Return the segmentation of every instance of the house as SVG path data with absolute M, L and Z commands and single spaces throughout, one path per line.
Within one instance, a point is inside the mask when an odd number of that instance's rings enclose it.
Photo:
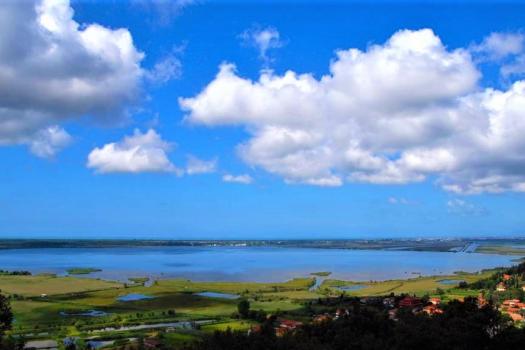
M 502 282 L 498 283 L 498 284 L 496 288 L 496 291 L 501 292 L 502 292 L 506 291 L 506 287 L 504 283 Z
M 523 321 L 524 319 L 522 315 L 518 313 L 510 312 L 508 314 L 514 322 Z
M 290 330 L 294 330 L 299 327 L 303 325 L 302 322 L 297 321 L 293 320 L 282 319 L 280 322 L 279 328 L 282 328 Z
M 438 314 L 442 314 L 443 312 L 442 310 L 438 308 L 434 305 L 430 305 L 423 308 L 423 312 L 424 312 L 431 316 L 434 315 Z
M 511 279 L 512 277 L 511 275 L 507 274 L 503 274 L 503 276 L 502 276 L 504 281 L 507 281 Z
M 408 308 L 414 308 L 420 306 L 421 306 L 421 301 L 419 298 L 408 296 L 404 297 L 399 303 L 400 308 L 401 307 Z
M 516 307 L 516 305 L 520 303 L 520 300 L 518 299 L 510 299 L 508 300 L 504 300 L 502 303 L 503 306 L 508 307 Z
M 489 303 L 487 301 L 484 297 L 482 293 L 479 293 L 478 297 L 477 298 L 477 303 L 479 308 L 481 308 Z
M 328 314 L 320 314 L 322 315 L 317 315 L 313 318 L 313 322 L 316 323 L 321 323 L 326 322 L 332 320 L 332 317 Z
M 441 299 L 438 297 L 434 297 L 429 299 L 429 302 L 436 306 L 441 304 Z
M 280 337 L 289 332 L 291 332 L 295 330 L 299 327 L 303 325 L 303 323 L 298 321 L 284 319 L 280 319 L 282 320 L 279 320 L 279 326 L 275 328 L 275 332 L 276 336 Z

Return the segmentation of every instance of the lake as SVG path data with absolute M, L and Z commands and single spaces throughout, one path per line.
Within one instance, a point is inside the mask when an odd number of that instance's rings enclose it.
M 336 288 L 342 291 L 350 292 L 351 291 L 357 291 L 365 288 L 369 286 L 363 285 L 349 285 L 351 286 L 346 286 L 338 287 Z
M 117 300 L 123 302 L 138 301 L 142 300 L 153 299 L 153 297 L 142 294 L 131 293 L 131 294 L 124 295 L 117 298 Z
M 73 267 L 87 267 L 103 270 L 82 276 L 126 281 L 128 277 L 146 276 L 153 279 L 166 278 L 182 278 L 200 281 L 254 281 L 265 282 L 282 281 L 297 277 L 311 277 L 310 273 L 317 271 L 332 271 L 330 278 L 358 281 L 380 280 L 415 277 L 417 274 L 428 275 L 450 274 L 456 271 L 474 272 L 487 268 L 512 265 L 515 256 L 494 255 L 459 252 L 427 252 L 388 250 L 354 250 L 266 247 L 131 247 L 129 248 L 61 248 L 0 250 L 0 269 L 9 270 L 28 270 L 34 273 L 54 273 L 65 275 L 67 270 Z

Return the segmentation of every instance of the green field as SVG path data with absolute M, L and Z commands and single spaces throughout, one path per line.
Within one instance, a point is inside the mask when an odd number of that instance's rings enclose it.
M 332 293 L 342 293 L 336 288 L 355 285 L 366 286 L 363 288 L 352 291 L 346 291 L 347 294 L 358 296 L 369 296 L 386 295 L 392 293 L 398 294 L 407 293 L 419 295 L 423 295 L 434 291 L 438 289 L 446 290 L 450 290 L 456 287 L 455 285 L 449 285 L 438 282 L 445 279 L 462 280 L 470 283 L 490 276 L 494 271 L 483 271 L 485 272 L 475 274 L 463 273 L 453 274 L 455 275 L 439 276 L 421 277 L 409 279 L 390 280 L 377 282 L 352 282 L 328 279 L 323 282 L 320 289 Z
M 115 288 L 120 288 L 124 287 L 121 283 L 92 279 L 72 277 L 57 277 L 53 275 L 16 276 L 15 276 L 0 275 L 0 290 L 5 293 L 10 294 L 15 294 L 27 297 L 46 295 L 64 294 Z
M 509 245 L 481 245 L 476 249 L 476 253 L 496 254 L 507 255 L 514 255 L 525 256 L 525 246 L 522 248 Z
M 120 283 L 83 278 L 46 276 L 0 276 L 0 286 L 3 292 L 11 296 L 11 302 L 16 319 L 14 332 L 18 333 L 49 332 L 60 332 L 72 335 L 81 333 L 85 327 L 95 328 L 100 327 L 182 320 L 215 319 L 221 324 L 231 321 L 230 316 L 237 310 L 237 300 L 202 297 L 194 294 L 205 291 L 240 294 L 252 301 L 252 309 L 273 312 L 279 310 L 286 311 L 298 309 L 300 305 L 291 297 L 296 293 L 307 293 L 313 282 L 312 278 L 296 279 L 281 283 L 197 282 L 186 280 L 165 280 L 157 281 L 150 287 L 139 285 L 127 286 Z M 148 295 L 151 299 L 127 302 L 118 301 L 117 298 L 131 293 Z M 78 315 L 93 310 L 105 312 L 108 316 L 92 317 Z M 317 297 L 316 293 L 307 296 Z
M 142 284 L 143 279 L 137 278 L 137 283 L 131 285 L 88 278 L 68 277 L 58 277 L 51 275 L 23 276 L 0 276 L 0 287 L 3 293 L 10 295 L 15 318 L 13 334 L 32 334 L 33 338 L 49 339 L 69 335 L 84 337 L 90 335 L 87 331 L 113 327 L 131 326 L 188 320 L 212 320 L 211 324 L 204 325 L 200 330 L 177 330 L 166 334 L 169 343 L 180 344 L 193 340 L 200 334 L 229 328 L 235 330 L 247 330 L 254 322 L 232 318 L 237 309 L 238 300 L 202 297 L 195 294 L 203 291 L 237 294 L 249 300 L 252 310 L 262 310 L 268 313 L 291 313 L 292 317 L 308 317 L 304 312 L 303 302 L 341 293 L 336 287 L 364 284 L 366 288 L 346 293 L 350 295 L 361 296 L 385 295 L 390 293 L 435 294 L 438 287 L 444 291 L 443 299 L 461 298 L 467 295 L 475 295 L 477 291 L 462 290 L 438 282 L 443 279 L 459 279 L 472 282 L 490 275 L 491 270 L 479 274 L 460 273 L 450 276 L 427 277 L 366 283 L 326 279 L 318 290 L 311 291 L 310 287 L 314 284 L 314 278 L 300 278 L 278 283 L 232 282 L 198 282 L 182 279 L 160 280 L 147 287 Z M 113 330 L 101 332 L 97 330 L 96 336 L 124 338 L 150 334 L 154 331 Z M 131 293 L 152 297 L 144 300 L 124 302 L 117 299 Z M 94 311 L 106 313 L 99 317 L 90 317 L 81 314 Z

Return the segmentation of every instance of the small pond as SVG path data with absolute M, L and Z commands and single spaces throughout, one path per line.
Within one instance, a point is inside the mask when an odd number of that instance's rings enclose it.
M 462 282 L 465 282 L 465 280 L 447 279 L 437 281 L 441 284 L 448 285 L 457 285 Z
M 240 296 L 236 294 L 221 293 L 215 292 L 202 292 L 200 293 L 196 293 L 195 295 L 206 297 L 215 298 L 229 299 L 233 300 L 234 299 L 238 299 Z
M 117 300 L 123 302 L 138 301 L 142 300 L 153 299 L 153 297 L 142 294 L 131 293 L 133 294 L 129 294 L 118 297 Z
M 360 290 L 365 288 L 369 286 L 366 285 L 350 285 L 348 286 L 344 286 L 338 287 L 336 288 L 342 291 L 346 291 L 347 292 Z

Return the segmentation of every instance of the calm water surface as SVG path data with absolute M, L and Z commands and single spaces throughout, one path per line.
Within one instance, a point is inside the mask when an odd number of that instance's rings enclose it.
M 118 297 L 117 300 L 123 302 L 137 301 L 149 299 L 153 299 L 153 297 L 142 294 L 138 294 L 133 293 Z
M 379 280 L 415 277 L 418 273 L 425 275 L 450 274 L 457 270 L 473 272 L 486 268 L 512 265 L 512 256 L 466 253 L 365 250 L 318 249 L 296 248 L 252 247 L 134 247 L 132 248 L 64 248 L 0 250 L 0 269 L 9 270 L 28 270 L 35 273 L 46 272 L 64 274 L 67 269 L 74 267 L 98 268 L 103 270 L 84 276 L 109 279 L 124 280 L 130 277 L 147 276 L 154 279 L 163 278 L 184 278 L 203 281 L 282 281 L 301 276 L 308 277 L 311 272 L 320 271 L 332 271 L 331 278 L 359 281 Z

